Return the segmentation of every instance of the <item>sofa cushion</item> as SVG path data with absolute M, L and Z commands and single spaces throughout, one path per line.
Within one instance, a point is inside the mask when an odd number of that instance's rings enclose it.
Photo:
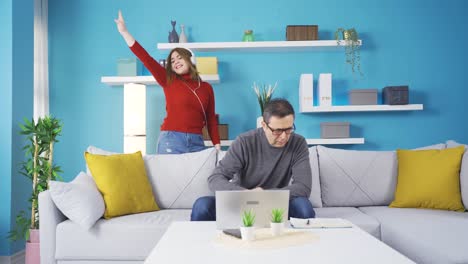
M 162 155 L 146 155 L 144 158 L 148 175 L 154 191 L 156 200 L 159 206 L 163 208 L 183 208 L 187 209 L 191 208 L 196 199 L 203 196 L 215 195 L 208 188 L 207 178 L 212 174 L 216 164 L 216 151 L 213 147 L 202 151 L 182 154 Z
M 465 151 L 462 160 L 460 175 L 460 183 L 462 199 L 465 208 L 468 208 L 468 145 L 464 145 L 465 147 Z M 452 140 L 449 140 L 445 143 L 447 144 L 447 148 L 451 148 L 456 147 L 461 145 L 463 145 Z
M 468 225 L 468 213 L 439 210 L 379 207 L 361 207 L 360 210 L 369 215 L 376 218 L 381 224 L 381 235 L 382 241 L 408 257 L 417 263 L 468 263 L 468 252 L 464 245 L 468 245 Z
M 323 207 L 314 209 L 316 213 L 316 217 L 323 218 L 342 218 L 350 221 L 357 226 L 380 240 L 380 223 L 373 217 L 365 214 L 358 209 L 354 207 Z
M 309 198 L 309 199 L 311 203 L 314 208 L 319 208 L 323 206 L 322 202 L 321 193 L 320 181 L 319 172 L 319 163 L 318 159 L 317 146 L 314 146 L 309 148 L 309 156 L 310 164 L 312 172 L 312 181 L 311 194 Z
M 88 149 L 87 147 L 86 152 L 88 152 L 92 154 L 105 155 L 110 155 L 119 154 L 123 154 L 121 153 L 113 152 L 109 151 L 93 146 L 88 146 Z M 90 170 L 89 171 L 89 167 L 86 163 L 86 167 L 87 171 L 86 172 L 87 174 L 92 176 L 92 174 Z
M 397 164 L 396 153 L 393 151 L 361 151 L 336 149 L 319 146 L 317 148 L 319 160 L 320 179 L 321 191 L 323 206 L 360 206 L 383 205 L 389 205 L 394 198 L 394 193 L 396 185 L 397 169 Z M 445 144 L 436 144 L 417 149 L 441 149 L 445 148 Z
M 136 214 L 117 217 L 110 219 L 99 219 L 91 229 L 85 232 L 75 223 L 69 220 L 64 221 L 57 226 L 56 241 L 56 260 L 80 260 L 84 261 L 103 260 L 113 261 L 124 260 L 129 261 L 133 260 L 138 261 L 143 261 L 149 254 L 166 230 L 169 225 L 174 221 L 189 221 L 190 217 L 190 210 L 163 210 L 153 212 Z
M 395 200 L 389 205 L 392 207 L 442 209 L 446 210 L 465 211 L 462 203 L 460 189 L 460 169 L 464 146 L 439 150 L 397 150 L 398 162 L 398 174 L 397 185 L 395 193 Z
M 93 226 L 97 220 L 103 216 L 105 211 L 105 206 L 104 201 L 92 177 L 83 172 L 80 172 L 73 181 L 69 182 L 50 181 L 49 188 L 51 197 L 54 203 L 61 212 L 68 218 L 76 223 L 81 227 L 87 230 Z
M 96 184 L 104 199 L 106 207 L 104 215 L 106 219 L 117 216 L 128 214 L 160 210 L 155 201 L 152 189 L 145 170 L 145 165 L 140 151 L 132 154 L 99 155 L 85 152 L 85 158 Z
M 361 151 L 336 149 L 319 146 L 317 147 L 319 159 L 320 179 L 323 206 L 355 206 L 378 205 L 388 205 L 393 199 L 394 191 L 396 184 L 396 173 L 397 169 L 396 156 L 395 152 L 391 151 Z

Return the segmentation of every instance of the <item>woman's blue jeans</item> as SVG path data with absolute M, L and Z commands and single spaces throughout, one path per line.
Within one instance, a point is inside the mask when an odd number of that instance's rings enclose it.
M 205 147 L 203 138 L 201 134 L 186 133 L 173 131 L 161 131 L 158 139 L 157 148 L 157 154 L 179 154 L 191 152 L 196 152 L 204 150 L 207 147 Z
M 192 210 L 191 217 L 191 221 L 216 221 L 216 204 L 214 196 L 206 196 L 197 199 L 194 204 Z M 315 212 L 310 202 L 307 198 L 303 197 L 292 197 L 289 202 L 289 217 L 300 218 L 315 218 Z

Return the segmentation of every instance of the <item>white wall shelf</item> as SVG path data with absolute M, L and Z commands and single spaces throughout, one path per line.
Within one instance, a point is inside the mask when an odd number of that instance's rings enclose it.
M 133 83 L 147 85 L 159 85 L 156 81 L 153 76 L 104 76 L 102 77 L 101 78 L 101 82 L 106 84 L 110 86 L 114 86 L 123 85 L 127 83 Z M 220 81 L 219 75 L 200 75 L 203 81 L 214 84 L 219 83 Z
M 345 41 L 341 40 L 339 46 L 336 40 L 316 40 L 312 41 L 265 41 L 243 42 L 203 42 L 181 43 L 157 43 L 157 49 L 162 50 L 172 50 L 173 48 L 180 47 L 188 48 L 194 51 L 205 52 L 228 51 L 254 51 L 258 52 L 267 51 L 304 51 L 319 50 L 323 48 L 338 48 L 346 45 Z M 362 45 L 362 40 L 359 40 L 359 45 Z
M 344 138 L 328 139 L 324 139 L 318 138 L 320 139 L 306 139 L 308 145 L 326 145 L 347 144 L 364 144 L 366 139 L 362 138 Z M 221 146 L 229 146 L 232 144 L 233 140 L 221 140 Z M 212 142 L 210 141 L 204 141 L 206 147 L 207 146 L 213 146 Z
M 303 107 L 300 112 L 303 113 L 313 113 L 336 112 L 363 112 L 368 111 L 366 112 L 377 111 L 414 111 L 423 110 L 423 104 L 410 104 L 406 105 L 346 105 L 342 106 L 320 107 L 321 106 L 313 107 L 314 106 L 308 107 Z

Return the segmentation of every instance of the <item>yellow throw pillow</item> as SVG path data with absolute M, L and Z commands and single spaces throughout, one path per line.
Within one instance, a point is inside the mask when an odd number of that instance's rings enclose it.
M 464 146 L 438 150 L 397 150 L 398 164 L 398 176 L 394 202 L 393 200 L 389 207 L 418 208 L 423 208 L 461 211 L 465 210 L 462 203 L 460 187 L 460 171 L 461 161 L 464 151 Z
M 85 158 L 88 166 L 99 190 L 103 196 L 106 207 L 104 217 L 107 219 L 122 215 L 160 210 L 155 201 L 151 186 L 147 176 L 141 152 L 137 152 L 132 154 L 98 155 L 85 152 Z

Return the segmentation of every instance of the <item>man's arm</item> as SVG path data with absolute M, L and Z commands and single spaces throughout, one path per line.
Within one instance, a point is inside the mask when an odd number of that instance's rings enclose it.
M 208 183 L 210 190 L 214 191 L 227 190 L 246 190 L 242 187 L 236 182 L 230 182 L 234 177 L 236 175 L 240 175 L 244 167 L 245 163 L 245 159 L 243 151 L 242 142 L 241 138 L 237 138 L 232 144 L 228 150 L 225 156 L 220 162 L 211 175 L 208 179 Z
M 290 190 L 290 197 L 304 197 L 309 198 L 311 193 L 312 178 L 312 174 L 310 164 L 308 147 L 306 142 L 303 138 L 301 139 L 302 143 L 295 151 L 299 152 L 295 156 L 292 162 L 292 181 L 290 185 L 281 189 Z

